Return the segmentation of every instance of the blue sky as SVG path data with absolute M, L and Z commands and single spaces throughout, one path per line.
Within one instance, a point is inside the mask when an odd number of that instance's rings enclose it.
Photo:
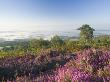
M 0 29 L 3 30 L 70 30 L 75 29 L 79 27 L 83 24 L 90 24 L 93 28 L 100 29 L 109 29 L 110 27 L 110 0 L 0 0 Z

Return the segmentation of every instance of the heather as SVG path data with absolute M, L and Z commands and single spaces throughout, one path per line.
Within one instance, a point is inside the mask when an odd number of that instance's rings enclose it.
M 26 81 L 33 82 L 109 82 L 110 78 L 110 63 L 109 65 L 110 59 L 110 52 L 108 51 L 99 50 L 93 49 L 89 48 L 91 49 L 85 49 L 85 50 L 72 54 L 74 53 L 64 53 L 56 51 L 44 52 L 42 50 L 43 54 L 41 52 L 40 56 L 37 57 L 37 56 L 29 54 L 27 54 L 24 56 L 16 57 L 4 58 L 0 59 L 0 70 L 1 70 L 0 74 L 1 80 L 8 81 L 8 80 L 18 82 L 28 82 Z

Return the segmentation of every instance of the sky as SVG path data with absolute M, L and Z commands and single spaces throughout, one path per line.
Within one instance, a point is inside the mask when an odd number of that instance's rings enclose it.
M 1 31 L 16 30 L 14 31 L 22 30 L 29 31 L 45 30 L 58 31 L 56 30 L 65 31 L 70 30 L 70 31 L 79 27 L 84 24 L 88 24 L 92 27 L 96 29 L 110 29 L 110 0 L 0 0 L 0 29 Z

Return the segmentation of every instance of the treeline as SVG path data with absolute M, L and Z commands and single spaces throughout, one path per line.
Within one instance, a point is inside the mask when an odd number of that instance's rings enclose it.
M 63 40 L 60 36 L 57 36 L 57 35 L 51 38 L 51 40 L 35 39 L 30 40 L 26 41 L 19 41 L 7 42 L 1 45 L 3 46 L 7 46 L 9 47 L 5 47 L 1 50 L 0 51 L 0 55 L 1 57 L 6 56 L 10 56 L 23 55 L 25 53 L 32 53 L 36 54 L 40 52 L 42 50 L 46 50 L 44 49 L 51 50 L 58 50 L 63 52 L 67 52 L 67 51 L 71 52 L 75 52 L 81 50 L 82 50 L 86 47 L 101 48 L 106 49 L 110 49 L 110 36 L 108 35 L 103 35 L 96 37 L 94 37 L 93 32 L 94 31 L 96 30 L 92 28 L 88 25 L 87 24 L 83 25 L 79 28 L 77 29 L 80 30 L 80 38 L 76 40 L 76 38 Z

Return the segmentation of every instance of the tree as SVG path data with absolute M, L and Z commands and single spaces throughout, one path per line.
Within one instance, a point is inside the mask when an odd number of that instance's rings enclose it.
M 60 37 L 56 35 L 56 37 L 55 35 L 52 39 L 51 37 L 51 41 L 49 42 L 51 42 L 51 46 L 55 48 L 61 47 L 64 43 L 64 42 Z
M 46 49 L 50 47 L 50 42 L 48 40 L 38 39 L 32 39 L 29 44 L 30 45 L 29 49 L 30 47 L 30 51 L 37 52 L 38 52 L 42 49 Z
M 110 36 L 108 35 L 101 35 L 99 36 L 94 38 L 94 43 L 99 45 L 99 47 L 105 47 L 109 48 L 110 46 Z
M 93 37 L 93 31 L 94 31 L 96 30 L 92 28 L 87 24 L 82 25 L 80 28 L 77 29 L 81 31 L 80 34 L 80 39 L 87 42 L 88 41 L 90 41 Z

